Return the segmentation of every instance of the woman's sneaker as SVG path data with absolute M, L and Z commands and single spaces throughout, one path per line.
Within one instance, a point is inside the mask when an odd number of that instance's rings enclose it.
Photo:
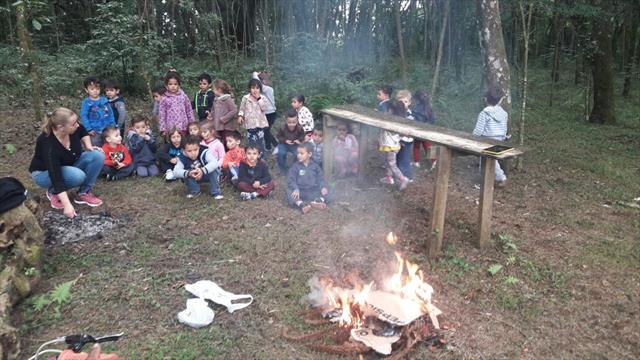
M 382 178 L 381 177 L 380 182 L 385 184 L 389 184 L 393 185 L 394 184 L 394 180 L 393 177 L 389 176 L 386 176 Z
M 48 191 L 46 193 L 47 198 L 51 201 L 50 202 L 52 208 L 60 210 L 60 209 L 64 209 L 64 206 L 62 202 L 57 194 L 53 194 Z
M 80 204 L 84 204 L 92 207 L 96 207 L 102 205 L 102 200 L 100 199 L 92 193 L 88 192 L 84 194 L 78 194 L 74 200 L 75 203 Z

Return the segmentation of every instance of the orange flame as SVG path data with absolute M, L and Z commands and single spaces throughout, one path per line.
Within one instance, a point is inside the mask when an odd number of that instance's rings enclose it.
M 386 242 L 390 245 L 394 245 L 397 243 L 398 239 L 396 235 L 392 232 L 389 232 L 386 237 Z

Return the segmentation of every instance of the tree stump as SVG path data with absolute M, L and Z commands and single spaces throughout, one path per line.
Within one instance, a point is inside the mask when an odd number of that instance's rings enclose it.
M 41 258 L 44 242 L 44 233 L 34 214 L 38 206 L 31 200 L 27 200 L 28 206 L 24 204 L 0 215 L 0 359 L 16 359 L 19 352 L 19 341 L 17 337 L 17 331 L 11 324 L 11 312 L 14 305 L 20 300 L 28 296 L 41 277 Z

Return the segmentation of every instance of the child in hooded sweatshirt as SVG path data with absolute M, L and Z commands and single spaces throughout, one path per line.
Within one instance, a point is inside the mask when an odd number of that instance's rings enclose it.
M 212 80 L 210 75 L 206 73 L 202 73 L 198 78 L 199 84 L 199 91 L 194 95 L 194 99 L 192 105 L 195 112 L 200 122 L 205 121 L 208 117 L 211 111 L 213 105 L 214 97 L 213 91 L 210 88 Z
M 324 175 L 323 171 L 317 163 L 312 160 L 313 144 L 307 142 L 299 145 L 297 149 L 297 157 L 298 161 L 293 164 L 289 170 L 287 178 L 287 186 L 286 193 L 287 201 L 290 206 L 301 210 L 302 214 L 307 214 L 312 208 L 321 209 L 325 209 L 327 206 L 329 192 L 324 179 Z
M 183 179 L 188 191 L 187 198 L 190 199 L 197 197 L 201 194 L 200 187 L 200 183 L 209 182 L 209 194 L 216 200 L 220 200 L 224 198 L 221 192 L 218 180 L 220 172 L 219 163 L 206 146 L 200 145 L 200 139 L 195 136 L 188 136 L 184 143 L 184 150 L 178 157 L 178 161 L 174 169 L 174 174 L 176 178 Z
M 216 79 L 213 83 L 213 90 L 215 97 L 212 111 L 209 113 L 208 120 L 213 122 L 215 130 L 221 137 L 223 144 L 226 144 L 227 135 L 232 132 L 237 131 L 237 125 L 234 119 L 237 113 L 237 107 L 231 92 L 231 88 L 224 80 Z
M 259 158 L 260 155 L 258 146 L 255 144 L 250 144 L 246 150 L 246 158 L 240 163 L 238 189 L 241 190 L 240 197 L 243 200 L 252 200 L 258 197 L 267 197 L 275 186 L 272 180 L 267 163 Z
M 165 77 L 164 82 L 167 90 L 160 101 L 159 110 L 159 129 L 162 135 L 166 133 L 168 129 L 175 127 L 185 135 L 187 130 L 187 124 L 193 121 L 194 115 L 190 100 L 181 88 L 181 80 L 180 75 L 176 72 L 170 70 Z
M 165 134 L 165 142 L 159 150 L 158 153 L 158 159 L 160 167 L 160 172 L 165 174 L 165 181 L 172 181 L 176 180 L 173 170 L 178 161 L 178 157 L 182 152 L 182 140 L 183 138 L 180 132 L 176 128 L 172 128 Z
M 152 136 L 148 124 L 148 118 L 143 115 L 136 115 L 132 121 L 132 127 L 128 132 L 128 142 L 129 150 L 133 158 L 135 169 L 138 176 L 143 177 L 152 177 L 157 175 L 159 170 L 156 164 L 156 142 L 155 137 Z
M 491 86 L 486 93 L 484 99 L 488 105 L 478 114 L 476 126 L 473 131 L 473 135 L 488 137 L 492 139 L 503 141 L 506 139 L 508 120 L 508 115 L 504 109 L 499 105 L 504 95 L 503 91 L 497 87 Z M 495 179 L 499 186 L 504 186 L 507 178 L 498 161 L 496 161 L 495 170 Z

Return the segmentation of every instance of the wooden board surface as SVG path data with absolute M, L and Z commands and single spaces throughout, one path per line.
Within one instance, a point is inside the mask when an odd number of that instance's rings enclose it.
M 325 109 L 320 112 L 333 116 L 335 121 L 342 119 L 372 126 L 382 129 L 392 131 L 445 146 L 455 150 L 476 155 L 494 158 L 499 160 L 521 155 L 523 152 L 519 149 L 514 148 L 513 150 L 499 155 L 483 154 L 482 150 L 494 145 L 501 145 L 510 146 L 507 143 L 473 135 L 464 132 L 415 121 L 388 114 L 378 112 L 374 110 L 358 105 L 343 106 Z

